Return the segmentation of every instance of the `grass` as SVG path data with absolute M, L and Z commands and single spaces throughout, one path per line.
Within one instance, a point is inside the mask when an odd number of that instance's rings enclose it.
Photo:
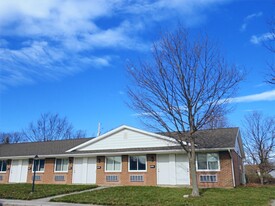
M 136 187 L 126 186 L 124 187 L 113 187 L 105 189 L 73 195 L 69 195 L 51 200 L 52 201 L 60 202 L 81 203 L 93 204 L 108 205 L 147 206 L 151 205 L 158 206 L 213 206 L 221 205 L 224 206 L 228 205 L 257 206 L 267 206 L 271 199 L 275 199 L 275 187 L 241 187 L 233 189 L 204 189 L 200 190 L 202 196 L 198 198 L 183 198 L 183 194 L 191 194 L 191 189 L 183 188 L 146 187 Z
M 79 191 L 94 188 L 98 186 L 94 185 L 55 185 L 39 184 L 35 185 L 35 192 L 31 193 L 32 188 L 32 184 L 1 184 L 0 187 L 0 199 L 15 199 L 28 200 L 41 198 L 58 195 L 60 194 L 64 194 L 76 191 Z

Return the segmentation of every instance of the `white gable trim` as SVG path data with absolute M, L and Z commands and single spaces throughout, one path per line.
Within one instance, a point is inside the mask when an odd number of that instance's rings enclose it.
M 77 150 L 84 147 L 95 143 L 110 136 L 123 130 L 130 130 L 139 133 L 149 136 L 154 137 L 159 139 L 168 141 L 172 143 L 178 143 L 172 138 L 170 138 L 166 136 L 160 135 L 150 132 L 149 132 L 132 127 L 126 126 L 127 125 L 123 125 L 106 133 L 102 135 L 88 141 L 77 146 L 66 151 L 67 152 L 71 152 L 75 150 Z

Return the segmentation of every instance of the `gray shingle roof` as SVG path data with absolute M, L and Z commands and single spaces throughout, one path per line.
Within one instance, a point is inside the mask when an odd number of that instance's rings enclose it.
M 92 139 L 93 138 L 80 138 L 82 139 L 61 140 L 57 141 L 41 142 L 23 143 L 11 144 L 0 144 L 0 157 L 19 156 L 49 155 L 56 155 L 65 154 L 67 150 L 68 150 L 74 147 Z M 197 149 L 223 149 L 234 148 L 236 139 L 239 129 L 237 128 L 225 128 L 221 129 L 207 130 L 198 131 L 196 141 Z M 157 147 L 143 148 L 121 149 L 98 150 L 92 151 L 83 151 L 81 152 L 77 151 L 71 152 L 71 154 L 92 153 L 117 152 L 137 151 L 160 150 L 181 149 L 177 146 L 172 147 Z M 176 133 L 172 133 L 171 135 L 176 135 Z M 162 134 L 167 136 L 167 133 Z
M 12 144 L 0 144 L 0 157 L 19 156 L 25 156 L 46 155 L 53 155 L 64 154 L 67 150 L 85 142 L 91 140 L 91 138 L 79 138 L 81 139 L 60 140 L 56 141 L 40 142 L 20 143 Z
M 217 129 L 213 129 L 197 131 L 196 134 L 196 142 L 197 148 L 202 149 L 202 148 L 206 149 L 217 148 L 234 148 L 235 146 L 236 138 L 238 134 L 239 129 L 237 128 L 221 128 Z M 171 136 L 176 136 L 176 133 L 172 133 Z M 166 135 L 168 135 L 167 132 Z

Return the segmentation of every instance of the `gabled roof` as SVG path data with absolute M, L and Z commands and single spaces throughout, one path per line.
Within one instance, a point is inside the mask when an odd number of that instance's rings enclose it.
M 79 139 L 59 140 L 55 141 L 41 142 L 18 143 L 12 144 L 0 144 L 0 157 L 24 156 L 31 156 L 31 157 L 36 155 L 40 156 L 47 155 L 52 155 L 52 156 L 56 155 L 65 154 L 67 150 L 78 145 L 90 140 L 92 139 L 90 138 L 81 138 Z
M 128 134 L 122 133 L 126 131 L 133 132 L 139 135 L 137 139 L 135 136 L 135 140 L 141 142 L 140 138 L 143 136 L 149 137 L 152 140 L 156 140 L 155 142 L 151 142 L 149 143 L 154 145 L 143 144 L 138 146 L 136 141 L 136 145 L 134 145 L 135 148 L 144 147 L 156 147 L 160 146 L 159 143 L 163 146 L 172 146 L 168 144 L 170 144 L 174 145 L 177 144 L 175 140 L 166 136 L 155 133 L 149 132 L 132 127 L 126 126 L 127 125 L 123 125 L 119 127 L 93 139 L 68 150 L 67 152 L 70 152 L 78 150 L 82 150 L 85 148 L 84 150 L 107 149 L 116 149 L 120 149 L 124 148 L 124 149 L 128 148 L 132 148 L 134 147 L 129 145 L 131 138 L 127 140 L 122 138 L 120 143 L 119 141 L 119 145 L 112 145 L 112 142 L 107 142 L 105 142 L 105 146 L 108 143 L 109 147 L 100 148 L 86 149 L 91 145 L 99 145 L 96 143 L 98 143 L 107 139 L 118 134 L 122 135 L 126 135 Z M 126 148 L 125 146 L 124 142 L 127 142 Z
M 238 135 L 239 131 L 239 128 L 235 127 L 236 128 L 226 128 L 210 129 L 197 131 L 195 134 L 197 138 L 196 139 L 195 143 L 198 149 L 210 149 L 219 148 L 223 149 L 228 148 L 234 148 L 235 146 L 236 139 Z M 176 134 L 175 132 L 171 134 L 172 136 L 177 137 L 177 132 Z M 168 133 L 164 133 L 164 135 L 168 135 Z
M 36 155 L 41 156 L 48 156 L 63 155 L 67 156 L 76 154 L 93 153 L 100 153 L 102 154 L 110 152 L 133 152 L 150 151 L 169 150 L 180 149 L 180 146 L 174 144 L 174 140 L 167 136 L 167 133 L 158 134 L 145 131 L 123 125 L 100 136 L 95 138 L 83 138 L 79 139 L 63 140 L 44 142 L 19 143 L 15 144 L 0 144 L 0 158 L 11 157 L 32 157 Z M 113 137 L 120 132 L 124 131 L 124 130 L 136 132 L 138 134 L 144 135 L 149 138 L 151 137 L 157 140 L 168 142 L 172 143 L 165 146 L 158 146 L 153 144 L 145 145 L 148 147 L 122 148 L 111 148 L 103 149 L 95 148 L 93 151 L 89 150 L 82 150 L 82 148 L 101 141 L 111 136 Z M 221 129 L 203 130 L 197 132 L 196 147 L 199 150 L 213 150 L 217 151 L 221 150 L 234 149 L 235 147 L 235 143 L 239 135 L 239 128 L 225 128 Z M 176 133 L 172 133 L 172 135 L 176 135 Z M 126 139 L 123 141 L 127 141 Z

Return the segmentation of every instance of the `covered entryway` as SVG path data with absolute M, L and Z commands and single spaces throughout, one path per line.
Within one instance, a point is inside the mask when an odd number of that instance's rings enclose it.
M 160 185 L 190 185 L 189 165 L 187 155 L 181 154 L 159 154 L 161 155 L 157 155 L 157 184 Z
M 74 158 L 73 171 L 73 181 L 72 179 L 73 184 L 95 184 L 96 182 L 96 158 L 94 157 L 85 157 L 81 158 Z
M 28 160 L 24 159 L 22 160 L 12 160 L 11 165 L 9 180 L 10 183 L 25 183 L 27 182 L 28 164 Z

